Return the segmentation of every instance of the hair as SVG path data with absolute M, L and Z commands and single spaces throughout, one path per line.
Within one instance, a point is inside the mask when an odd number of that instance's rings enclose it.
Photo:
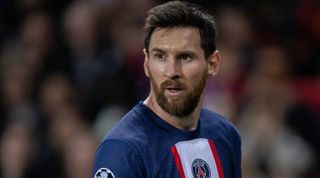
M 195 27 L 199 29 L 201 42 L 201 47 L 204 51 L 205 58 L 207 59 L 216 49 L 216 27 L 214 18 L 209 14 L 203 10 L 203 8 L 197 5 L 191 3 L 179 1 L 171 1 L 164 4 L 160 5 L 154 7 L 148 11 L 148 15 L 146 19 L 144 28 L 146 29 L 145 39 L 144 43 L 147 53 L 149 53 L 148 49 L 150 44 L 150 40 L 153 32 L 156 28 L 163 28 L 186 27 Z

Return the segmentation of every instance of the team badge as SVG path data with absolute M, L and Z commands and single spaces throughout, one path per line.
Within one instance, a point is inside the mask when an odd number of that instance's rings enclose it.
M 95 178 L 115 178 L 114 174 L 108 169 L 106 168 L 100 168 L 96 173 L 94 177 Z
M 192 163 L 192 173 L 193 171 L 194 178 L 210 178 L 210 169 L 208 165 L 204 160 L 200 159 L 195 159 Z

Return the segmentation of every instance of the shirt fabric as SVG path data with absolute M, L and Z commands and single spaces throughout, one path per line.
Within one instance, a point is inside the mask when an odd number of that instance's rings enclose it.
M 184 131 L 173 126 L 162 119 L 141 102 L 127 113 L 107 135 L 103 140 L 98 148 L 93 170 L 93 177 L 96 178 L 191 178 L 241 178 L 241 141 L 237 130 L 229 121 L 222 116 L 206 109 L 202 109 L 196 130 L 192 131 Z

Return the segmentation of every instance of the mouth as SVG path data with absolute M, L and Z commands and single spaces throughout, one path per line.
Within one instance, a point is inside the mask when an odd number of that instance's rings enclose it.
M 180 94 L 181 92 L 182 94 L 183 89 L 178 87 L 166 87 L 165 90 L 166 93 L 171 96 L 176 96 Z

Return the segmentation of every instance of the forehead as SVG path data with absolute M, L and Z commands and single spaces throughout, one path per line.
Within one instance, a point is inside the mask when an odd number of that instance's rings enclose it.
M 157 48 L 166 49 L 171 50 L 169 49 L 182 50 L 184 49 L 189 50 L 202 50 L 201 46 L 201 42 L 200 35 L 198 28 L 192 27 L 175 27 L 173 28 L 159 28 L 155 29 L 151 37 L 150 44 L 150 49 Z

